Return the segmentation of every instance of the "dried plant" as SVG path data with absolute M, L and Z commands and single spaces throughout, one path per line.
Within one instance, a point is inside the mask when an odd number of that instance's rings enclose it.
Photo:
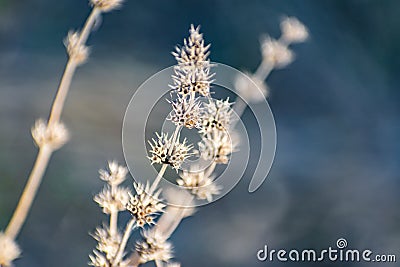
M 150 142 L 149 156 L 150 164 L 161 164 L 161 169 L 151 185 L 147 183 L 146 185 L 134 183 L 135 193 L 127 192 L 130 198 L 125 207 L 121 206 L 124 202 L 126 191 L 106 177 L 113 177 L 116 169 L 125 169 L 114 162 L 109 163 L 109 171 L 100 170 L 100 178 L 108 183 L 100 194 L 95 196 L 95 200 L 109 217 L 109 222 L 93 235 L 98 244 L 90 258 L 90 265 L 98 267 L 137 266 L 153 261 L 156 266 L 181 266 L 171 262 L 173 258 L 173 246 L 168 240 L 183 219 L 194 214 L 194 208 L 190 208 L 195 199 L 211 201 L 215 195 L 219 194 L 221 187 L 215 181 L 214 171 L 218 164 L 227 165 L 231 154 L 236 150 L 237 140 L 233 127 L 235 122 L 232 118 L 233 114 L 232 103 L 229 99 L 221 100 L 211 99 L 210 94 L 214 75 L 209 58 L 210 45 L 206 45 L 199 28 L 192 25 L 189 31 L 190 35 L 184 42 L 182 47 L 177 47 L 173 54 L 177 62 L 172 79 L 170 103 L 173 109 L 167 118 L 175 125 L 174 133 L 155 133 L 156 137 Z M 293 61 L 294 55 L 289 48 L 290 44 L 304 41 L 308 35 L 307 29 L 295 18 L 286 18 L 281 22 L 282 36 L 279 40 L 274 40 L 269 37 L 262 39 L 261 47 L 263 59 L 256 73 L 251 75 L 251 81 L 265 92 L 262 99 L 252 92 L 253 86 L 246 80 L 236 80 L 236 88 L 246 101 L 262 101 L 267 94 L 267 86 L 263 83 L 272 70 L 284 67 Z M 168 167 L 174 168 L 179 175 L 175 183 L 187 191 L 162 192 L 159 183 Z M 201 137 L 201 141 L 197 144 L 198 150 L 194 151 L 194 145 L 179 136 L 183 127 L 196 131 Z M 181 164 L 194 154 L 210 164 L 205 167 L 199 163 L 191 164 L 190 170 L 180 170 Z M 117 230 L 118 213 L 126 211 L 132 214 L 122 233 Z M 136 242 L 133 252 L 125 247 L 133 230 L 141 230 L 142 240 Z M 245 101 L 240 108 L 236 102 L 234 108 L 241 115 L 245 107 Z M 164 205 L 161 196 L 166 199 L 182 205 Z M 201 97 L 205 97 L 207 101 L 201 101 Z
M 122 0 L 90 0 L 89 3 L 93 8 L 84 25 L 82 31 L 70 31 L 64 41 L 68 56 L 68 60 L 58 88 L 56 96 L 52 105 L 48 120 L 42 119 L 37 120 L 31 130 L 32 136 L 36 145 L 39 149 L 34 165 L 25 187 L 10 221 L 6 228 L 5 232 L 0 232 L 0 266 L 10 266 L 14 260 L 20 256 L 20 250 L 15 241 L 25 221 L 53 152 L 62 147 L 68 140 L 69 136 L 68 131 L 64 124 L 60 121 L 61 115 L 71 82 L 77 67 L 88 61 L 89 49 L 86 45 L 88 37 L 101 13 L 108 12 L 120 6 Z

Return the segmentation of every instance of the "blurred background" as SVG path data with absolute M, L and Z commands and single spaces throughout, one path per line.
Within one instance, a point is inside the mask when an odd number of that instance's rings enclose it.
M 89 62 L 79 68 L 66 103 L 63 119 L 72 134 L 71 142 L 54 154 L 31 212 L 18 240 L 24 253 L 15 266 L 85 266 L 95 242 L 88 234 L 105 218 L 91 198 L 103 187 L 97 173 L 109 160 L 116 159 L 122 162 L 121 129 L 125 109 L 138 86 L 156 72 L 175 63 L 170 51 L 186 37 L 190 23 L 201 24 L 207 42 L 212 42 L 211 59 L 244 70 L 254 71 L 260 62 L 259 37 L 263 32 L 279 38 L 279 20 L 285 15 L 298 17 L 310 30 L 311 38 L 307 43 L 295 45 L 296 61 L 285 69 L 273 72 L 267 82 L 271 88 L 270 105 L 276 120 L 278 142 L 274 165 L 265 183 L 253 195 L 247 192 L 249 178 L 245 176 L 232 192 L 220 200 L 198 210 L 195 216 L 184 221 L 172 237 L 176 259 L 184 266 L 297 266 L 299 263 L 259 262 L 255 255 L 265 244 L 274 249 L 323 249 L 335 245 L 337 238 L 346 238 L 350 248 L 370 249 L 376 253 L 400 255 L 400 193 L 399 165 L 400 155 L 400 94 L 399 90 L 400 2 L 396 0 L 266 1 L 178 1 L 126 1 L 121 10 L 104 15 L 102 24 L 89 40 L 92 51 Z M 6 226 L 19 198 L 37 152 L 30 135 L 30 128 L 38 117 L 46 117 L 67 58 L 62 41 L 69 29 L 79 29 L 90 10 L 86 0 L 0 0 L 0 230 Z M 341 263 L 323 262 L 314 266 L 341 266 Z M 366 263 L 347 263 L 346 266 L 362 266 Z M 247 111 L 243 119 L 251 121 L 251 114 Z M 397 266 L 388 263 L 374 266 Z

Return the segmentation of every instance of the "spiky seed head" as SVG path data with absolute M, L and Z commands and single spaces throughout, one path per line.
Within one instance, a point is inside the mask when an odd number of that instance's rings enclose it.
M 98 243 L 97 247 L 96 247 L 98 251 L 104 253 L 107 259 L 107 260 L 112 261 L 115 257 L 116 256 L 122 239 L 122 235 L 118 232 L 115 234 L 111 235 L 111 234 L 107 226 L 102 226 L 104 227 L 97 227 L 93 235 L 92 234 L 93 237 Z
M 151 164 L 157 163 L 160 164 L 167 164 L 176 170 L 178 170 L 183 162 L 193 154 L 190 152 L 193 146 L 187 144 L 187 140 L 185 138 L 181 143 L 179 140 L 179 134 L 175 141 L 173 140 L 173 136 L 169 137 L 165 132 L 160 134 L 156 133 L 157 139 L 152 139 L 153 142 L 148 141 L 151 147 L 150 152 L 151 156 L 147 157 L 151 160 Z
M 133 183 L 136 191 L 135 195 L 130 194 L 130 199 L 126 207 L 131 214 L 134 218 L 136 222 L 136 226 L 143 228 L 146 224 L 151 225 L 156 224 L 154 220 L 156 216 L 164 211 L 165 205 L 160 201 L 159 197 L 161 190 L 158 191 L 152 195 L 147 194 L 149 191 L 149 184 L 145 185 L 138 183 Z
M 201 128 L 199 132 L 202 134 L 212 134 L 215 130 L 220 131 L 225 131 L 229 128 L 232 117 L 233 111 L 231 108 L 232 103 L 230 102 L 228 97 L 226 100 L 218 100 L 210 99 L 209 102 L 204 104 L 202 116 L 202 124 Z
M 201 104 L 196 101 L 190 101 L 187 97 L 182 97 L 178 95 L 177 99 L 169 102 L 172 104 L 173 109 L 167 118 L 167 119 L 172 121 L 176 126 L 181 126 L 185 127 L 189 129 L 196 128 L 200 128 L 201 124 L 201 120 L 200 116 L 201 112 Z

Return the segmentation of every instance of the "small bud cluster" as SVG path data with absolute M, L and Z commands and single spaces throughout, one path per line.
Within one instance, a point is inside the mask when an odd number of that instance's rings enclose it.
M 203 171 L 195 171 L 191 172 L 185 171 L 181 173 L 181 178 L 177 180 L 177 184 L 187 189 L 194 195 L 199 199 L 203 200 L 207 199 L 208 202 L 212 201 L 213 195 L 218 195 L 220 191 L 220 187 L 213 182 L 214 178 L 206 176 L 204 169 Z
M 168 262 L 173 256 L 172 246 L 163 235 L 159 232 L 155 230 L 150 229 L 150 230 L 142 230 L 142 236 L 144 240 L 136 243 L 136 250 L 139 254 L 140 258 L 140 263 L 144 264 L 145 263 L 151 261 L 159 261 Z
M 81 33 L 77 32 L 70 31 L 67 36 L 64 40 L 64 44 L 67 50 L 67 52 L 71 60 L 72 60 L 78 65 L 80 65 L 86 62 L 88 58 L 89 53 L 89 49 L 86 45 L 81 42 L 80 38 L 80 34 Z
M 111 217 L 112 215 L 116 220 L 118 217 L 118 213 L 127 210 L 127 206 L 129 202 L 131 193 L 130 189 L 120 186 L 120 184 L 124 182 L 128 171 L 126 167 L 120 165 L 115 161 L 110 161 L 106 170 L 103 169 L 99 170 L 99 176 L 106 184 L 101 192 L 94 196 L 94 201 L 101 207 L 103 212 Z M 122 237 L 121 233 L 117 230 L 117 225 L 112 226 L 110 221 L 110 226 L 103 225 L 102 227 L 97 227 L 92 237 L 98 242 L 95 250 L 93 250 L 93 254 L 89 255 L 90 260 L 89 265 L 100 267 L 109 267 L 114 266 L 113 262 L 118 252 Z M 126 261 L 121 260 L 118 264 L 119 267 L 123 267 L 128 266 Z
M 40 148 L 44 146 L 48 146 L 54 150 L 58 149 L 64 145 L 68 141 L 69 135 L 68 131 L 65 126 L 65 125 L 59 122 L 54 123 L 49 125 L 42 119 L 38 119 L 35 123 L 31 130 L 31 133 L 36 145 Z
M 2 266 L 7 267 L 12 266 L 12 262 L 20 256 L 21 252 L 20 248 L 19 247 L 14 240 L 1 231 L 0 233 L 0 266 Z
M 280 26 L 281 30 L 281 37 L 277 40 L 267 36 L 262 36 L 260 47 L 261 45 L 262 62 L 257 70 L 254 74 L 246 74 L 249 77 L 237 76 L 234 85 L 236 90 L 243 99 L 247 102 L 255 102 L 253 103 L 264 101 L 269 92 L 268 87 L 264 81 L 271 71 L 275 69 L 281 69 L 292 63 L 295 58 L 295 54 L 289 47 L 291 44 L 304 42 L 308 39 L 309 35 L 308 29 L 296 18 L 292 17 L 285 17 L 281 22 Z
M 159 196 L 162 190 L 160 190 L 152 195 L 150 195 L 146 192 L 149 192 L 149 186 L 147 183 L 146 188 L 143 184 L 133 183 L 136 191 L 136 195 L 131 195 L 129 201 L 127 205 L 127 209 L 131 214 L 135 220 L 136 226 L 143 228 L 146 224 L 151 225 L 156 224 L 154 220 L 157 215 L 163 212 L 165 205 L 160 201 Z

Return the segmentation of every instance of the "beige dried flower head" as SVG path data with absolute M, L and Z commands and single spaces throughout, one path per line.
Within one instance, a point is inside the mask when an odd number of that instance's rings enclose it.
M 245 73 L 247 77 L 243 75 L 237 75 L 234 82 L 234 86 L 240 97 L 242 97 L 245 101 L 257 103 L 258 102 L 264 101 L 266 96 L 268 96 L 269 90 L 267 84 L 256 76 L 249 73 Z
M 226 132 L 222 132 L 218 135 L 214 135 L 213 137 L 205 136 L 203 137 L 201 142 L 198 143 L 200 153 L 202 158 L 206 160 L 211 160 L 218 164 L 227 164 L 229 161 L 229 156 L 236 150 L 238 143 L 237 137 L 233 133 L 229 134 Z
M 183 171 L 181 175 L 181 179 L 176 180 L 179 185 L 187 189 L 194 195 L 201 200 L 207 199 L 209 202 L 212 201 L 213 195 L 218 195 L 220 192 L 220 187 L 215 184 L 214 178 L 206 176 L 204 171 L 191 172 L 187 171 Z
M 296 18 L 294 17 L 285 17 L 281 22 L 280 26 L 282 33 L 282 38 L 287 44 L 303 42 L 307 40 L 309 36 L 309 33 L 307 27 Z
M 160 232 L 152 229 L 148 230 L 143 230 L 142 233 L 144 240 L 136 243 L 136 250 L 140 257 L 140 263 L 145 263 L 151 261 L 161 261 L 168 262 L 173 256 L 172 246 Z
M 80 33 L 78 32 L 69 31 L 67 36 L 64 40 L 64 44 L 67 49 L 68 54 L 71 60 L 72 60 L 77 64 L 79 65 L 85 63 L 88 58 L 89 52 L 89 48 L 80 42 Z
M 171 166 L 175 169 L 178 170 L 182 163 L 194 153 L 189 152 L 193 146 L 187 144 L 186 138 L 181 142 L 179 142 L 179 134 L 176 139 L 177 140 L 173 140 L 174 136 L 168 137 L 168 134 L 164 133 L 160 134 L 156 133 L 158 140 L 152 139 L 153 143 L 149 142 L 151 149 L 149 152 L 151 153 L 151 156 L 147 157 L 151 160 L 151 164 L 157 163 L 162 164 L 167 164 Z
M 50 126 L 48 126 L 44 119 L 38 119 L 35 123 L 31 130 L 31 133 L 36 145 L 39 147 L 48 146 L 54 150 L 58 149 L 64 145 L 68 140 L 69 136 L 68 131 L 65 126 L 65 125 L 59 122 L 54 123 Z
M 103 12 L 108 12 L 118 8 L 121 6 L 124 0 L 90 0 L 91 5 L 98 8 Z
M 226 131 L 229 127 L 232 117 L 233 110 L 231 108 L 232 103 L 230 102 L 228 97 L 226 100 L 219 100 L 209 99 L 209 102 L 204 104 L 203 112 L 202 117 L 202 127 L 199 132 L 203 134 L 208 134 L 212 133 L 216 130 L 221 131 Z
M 19 257 L 21 252 L 18 246 L 14 240 L 2 232 L 0 232 L 0 266 L 9 267 L 7 266 L 12 266 L 12 262 Z
M 108 171 L 103 169 L 99 170 L 100 178 L 102 180 L 113 186 L 116 186 L 122 183 L 125 179 L 128 172 L 128 169 L 125 167 L 120 165 L 115 161 L 111 161 L 113 162 L 108 162 Z
M 130 194 L 130 199 L 126 207 L 128 211 L 129 211 L 136 221 L 136 226 L 140 227 L 144 227 L 146 224 L 150 225 L 155 224 L 154 220 L 156 216 L 164 211 L 165 205 L 160 201 L 159 197 L 161 190 L 158 191 L 152 195 L 147 194 L 146 192 L 149 192 L 149 184 L 146 185 L 146 188 L 143 184 L 137 183 L 133 183 L 136 191 L 136 195 Z
M 189 129 L 196 128 L 200 128 L 201 124 L 200 116 L 201 112 L 201 104 L 196 101 L 191 101 L 184 97 L 178 95 L 177 99 L 173 101 L 170 101 L 172 105 L 173 109 L 167 118 L 167 119 L 172 121 L 176 126 L 181 126 L 185 127 Z
M 209 54 L 209 49 L 210 45 L 205 46 L 203 36 L 200 32 L 200 28 L 199 26 L 195 28 L 192 24 L 189 31 L 190 35 L 188 39 L 184 39 L 184 43 L 183 47 L 176 47 L 176 52 L 171 52 L 177 61 L 179 65 L 183 67 L 198 68 L 209 67 L 209 62 L 208 58 Z
M 173 81 L 173 85 L 169 86 L 178 94 L 185 97 L 192 93 L 196 93 L 202 96 L 210 96 L 210 87 L 213 80 L 214 73 L 211 72 L 209 67 L 205 68 L 199 68 L 191 69 L 183 68 L 179 65 L 174 68 L 174 74 L 172 77 Z
M 263 58 L 263 60 L 272 65 L 272 67 L 277 68 L 282 68 L 286 66 L 291 63 L 294 59 L 294 53 L 284 44 L 276 40 L 269 37 L 262 37 L 261 42 L 261 50 Z
M 115 257 L 117 254 L 122 238 L 121 234 L 117 232 L 116 234 L 112 235 L 111 235 L 109 230 L 108 227 L 104 226 L 102 227 L 97 227 L 93 235 L 92 235 L 95 240 L 98 241 L 97 250 L 100 252 L 104 253 L 107 259 L 107 260 L 111 262 Z
M 121 211 L 125 210 L 130 198 L 130 190 L 127 188 L 118 187 L 112 188 L 110 186 L 106 185 L 101 192 L 94 197 L 94 201 L 98 203 L 101 208 L 102 206 L 104 214 L 111 214 L 112 212 Z

